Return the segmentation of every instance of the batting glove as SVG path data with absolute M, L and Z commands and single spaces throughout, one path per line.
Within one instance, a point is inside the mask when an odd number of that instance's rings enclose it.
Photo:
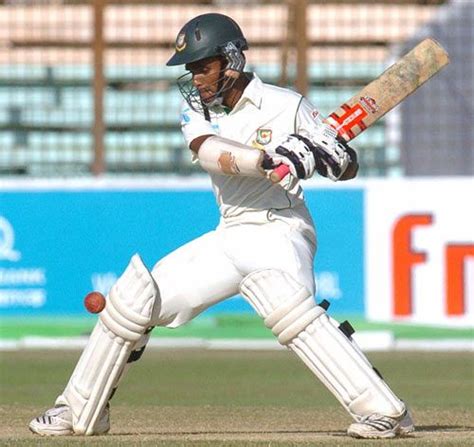
M 321 124 L 309 138 L 314 147 L 313 152 L 315 159 L 316 169 L 319 174 L 329 178 L 334 181 L 339 180 L 347 168 L 351 160 L 347 149 L 353 150 L 343 141 L 338 139 L 336 130 L 332 127 L 326 124 Z
M 316 164 L 315 157 L 313 153 L 314 148 L 311 142 L 306 138 L 300 135 L 292 134 L 286 137 L 275 149 L 266 149 L 266 154 L 271 160 L 273 164 L 273 167 L 283 164 L 287 165 L 292 175 L 300 179 L 305 179 L 311 177 L 314 173 L 316 169 Z

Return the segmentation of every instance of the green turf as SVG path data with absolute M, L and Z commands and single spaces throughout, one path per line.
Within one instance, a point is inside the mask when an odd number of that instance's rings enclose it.
M 258 316 L 251 314 L 247 315 L 220 315 L 213 317 L 204 317 L 198 318 L 186 325 L 177 329 L 156 328 L 152 336 L 173 337 L 196 337 L 205 339 L 228 338 L 253 339 L 268 339 L 273 337 L 270 331 L 266 329 Z M 0 339 L 18 339 L 28 336 L 64 337 L 77 336 L 89 333 L 95 323 L 96 317 L 72 317 L 39 318 L 35 317 L 11 318 L 4 317 L 0 319 Z M 342 321 L 347 318 L 356 330 L 391 330 L 396 338 L 413 339 L 425 339 L 429 338 L 446 339 L 474 339 L 474 329 L 467 329 L 445 328 L 399 323 L 376 323 L 368 322 L 358 317 L 337 316 L 338 321 Z
M 474 359 L 471 353 L 400 353 L 371 354 L 370 358 L 392 386 L 411 405 L 419 430 L 413 439 L 367 442 L 348 439 L 344 434 L 350 419 L 335 400 L 294 356 L 286 351 L 270 352 L 243 352 L 179 350 L 175 351 L 149 350 L 125 379 L 112 402 L 112 430 L 109 436 L 92 438 L 68 437 L 64 439 L 41 439 L 30 434 L 26 427 L 29 420 L 50 405 L 64 386 L 79 355 L 79 351 L 24 351 L 0 353 L 0 445 L 31 446 L 53 445 L 58 446 L 80 445 L 131 446 L 307 446 L 312 445 L 335 446 L 470 446 L 474 445 Z

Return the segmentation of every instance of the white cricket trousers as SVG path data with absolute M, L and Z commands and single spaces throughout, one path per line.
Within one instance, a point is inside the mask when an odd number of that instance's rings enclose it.
M 152 270 L 152 274 L 160 290 L 161 298 L 161 305 L 155 305 L 152 325 L 174 328 L 186 323 L 209 307 L 239 293 L 239 284 L 244 277 L 257 270 L 272 268 L 287 272 L 314 294 L 315 288 L 313 269 L 313 264 L 316 247 L 316 235 L 313 222 L 305 206 L 298 206 L 297 208 L 271 212 L 263 211 L 245 213 L 245 218 L 229 219 L 222 219 L 216 230 L 209 232 L 177 249 L 158 262 Z

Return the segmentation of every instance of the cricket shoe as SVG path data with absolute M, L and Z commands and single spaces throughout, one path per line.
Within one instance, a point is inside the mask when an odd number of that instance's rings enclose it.
M 67 405 L 62 405 L 51 408 L 42 415 L 35 418 L 29 423 L 29 428 L 32 432 L 41 436 L 61 436 L 74 435 L 72 420 L 72 414 L 70 409 Z M 99 435 L 107 433 L 110 429 L 109 406 L 107 406 L 102 413 L 96 425 L 94 432 L 95 435 Z
M 400 418 L 394 418 L 377 414 L 373 414 L 369 416 L 362 418 L 361 421 L 351 424 L 347 431 L 348 435 L 355 438 L 374 439 L 379 439 L 401 437 L 407 436 L 415 431 L 414 423 L 408 411 L 406 411 Z

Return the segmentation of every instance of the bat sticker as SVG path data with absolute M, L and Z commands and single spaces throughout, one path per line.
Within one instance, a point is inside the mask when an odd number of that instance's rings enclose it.
M 359 104 L 355 104 L 355 105 L 351 107 L 346 104 L 344 104 L 340 107 L 346 112 L 340 116 L 335 113 L 331 114 L 329 118 L 335 121 L 336 125 L 336 129 L 338 133 L 346 137 L 346 134 L 351 140 L 354 136 L 352 130 L 355 126 L 359 126 L 362 130 L 366 128 L 365 124 L 363 120 L 368 114 L 366 110 Z
M 360 98 L 360 102 L 363 107 L 369 112 L 375 114 L 379 109 L 379 107 L 377 103 L 374 98 L 368 96 L 364 96 Z

